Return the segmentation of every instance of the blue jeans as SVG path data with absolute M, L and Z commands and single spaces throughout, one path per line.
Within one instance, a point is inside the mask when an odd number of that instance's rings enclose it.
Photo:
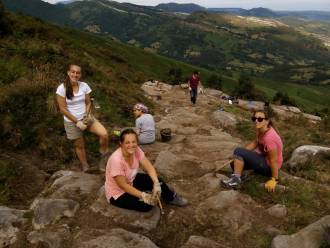
M 256 152 L 248 150 L 248 149 L 240 147 L 239 147 L 234 150 L 234 152 L 233 157 L 244 162 L 244 170 L 253 170 L 255 173 L 267 176 L 271 176 L 272 175 L 270 166 L 268 164 L 266 158 L 262 155 Z M 231 167 L 234 171 L 234 165 L 232 161 Z
M 192 88 L 190 92 L 191 100 L 191 101 L 194 105 L 196 103 L 197 95 L 197 87 L 196 89 Z

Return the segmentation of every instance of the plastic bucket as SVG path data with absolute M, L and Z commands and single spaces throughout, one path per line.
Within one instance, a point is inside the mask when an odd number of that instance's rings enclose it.
M 160 132 L 161 136 L 161 141 L 163 142 L 167 142 L 171 140 L 171 129 L 169 128 L 164 128 L 163 130 L 162 128 Z

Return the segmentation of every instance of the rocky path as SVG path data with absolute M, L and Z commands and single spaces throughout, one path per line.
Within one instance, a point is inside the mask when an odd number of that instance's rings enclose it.
M 219 179 L 226 178 L 225 174 L 214 174 L 215 170 L 227 161 L 234 148 L 243 142 L 223 131 L 221 127 L 235 125 L 236 117 L 223 111 L 217 111 L 220 92 L 208 90 L 206 95 L 200 95 L 196 106 L 191 106 L 187 90 L 183 90 L 178 86 L 144 84 L 143 88 L 148 96 L 158 100 L 155 116 L 158 130 L 165 128 L 172 128 L 172 139 L 168 142 L 159 142 L 142 148 L 154 164 L 160 176 L 166 180 L 168 184 L 189 200 L 190 204 L 183 208 L 162 204 L 166 213 L 162 216 L 158 207 L 147 213 L 140 213 L 116 208 L 107 203 L 104 195 L 103 176 L 70 171 L 57 171 L 51 178 L 49 184 L 32 204 L 30 209 L 18 210 L 0 207 L 0 247 L 49 247 L 53 248 L 74 247 L 91 247 L 95 248 L 116 247 L 136 247 L 189 248 L 258 247 L 258 239 L 276 235 L 280 232 L 276 227 L 286 215 L 286 209 L 279 205 L 267 210 L 248 195 L 236 191 L 223 189 L 219 185 Z M 279 240 L 283 243 L 287 239 L 283 236 Z

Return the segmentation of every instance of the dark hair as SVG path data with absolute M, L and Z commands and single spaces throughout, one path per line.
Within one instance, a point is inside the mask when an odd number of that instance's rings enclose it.
M 70 99 L 70 101 L 73 97 L 74 96 L 73 91 L 72 85 L 70 79 L 68 75 L 67 75 L 64 81 L 64 85 L 66 92 L 66 98 Z M 79 66 L 77 67 L 81 68 L 79 65 L 71 63 L 71 64 L 68 65 L 67 70 L 68 71 L 70 70 L 72 66 Z
M 199 73 L 200 72 L 196 70 L 192 73 L 198 75 Z
M 123 131 L 121 131 L 119 139 L 120 143 L 124 142 L 125 136 L 129 134 L 133 134 L 137 137 L 135 138 L 138 139 L 137 134 L 132 128 L 128 128 L 124 129 Z
M 268 122 L 269 120 L 268 127 L 270 127 L 274 128 L 277 133 L 279 133 L 277 129 L 274 124 L 273 119 L 272 121 L 273 116 L 273 112 L 270 106 L 265 106 L 264 109 L 260 109 L 254 110 L 253 116 L 254 114 L 254 117 L 256 113 L 264 113 L 265 117 L 266 120 L 267 118 Z

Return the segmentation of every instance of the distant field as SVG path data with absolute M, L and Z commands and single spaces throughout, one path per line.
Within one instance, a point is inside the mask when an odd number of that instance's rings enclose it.
M 330 108 L 330 86 L 301 85 L 289 83 L 281 82 L 275 82 L 263 79 L 258 79 L 254 82 L 256 82 L 257 88 L 265 92 L 270 99 L 274 96 L 277 91 L 281 91 L 287 93 L 289 97 L 294 99 L 298 105 L 306 111 L 310 112 L 316 109 Z
M 253 78 L 252 82 L 255 84 L 256 88 L 264 92 L 269 100 L 272 100 L 277 91 L 280 91 L 289 95 L 289 97 L 295 100 L 298 106 L 307 112 L 312 112 L 326 108 L 330 109 L 330 85 L 325 86 L 311 85 L 302 85 L 290 83 L 282 82 L 277 82 L 270 80 L 259 78 Z M 223 88 L 226 93 L 232 92 L 238 83 L 236 79 L 233 79 L 239 77 L 237 73 L 232 76 L 235 78 L 224 77 L 223 84 Z

